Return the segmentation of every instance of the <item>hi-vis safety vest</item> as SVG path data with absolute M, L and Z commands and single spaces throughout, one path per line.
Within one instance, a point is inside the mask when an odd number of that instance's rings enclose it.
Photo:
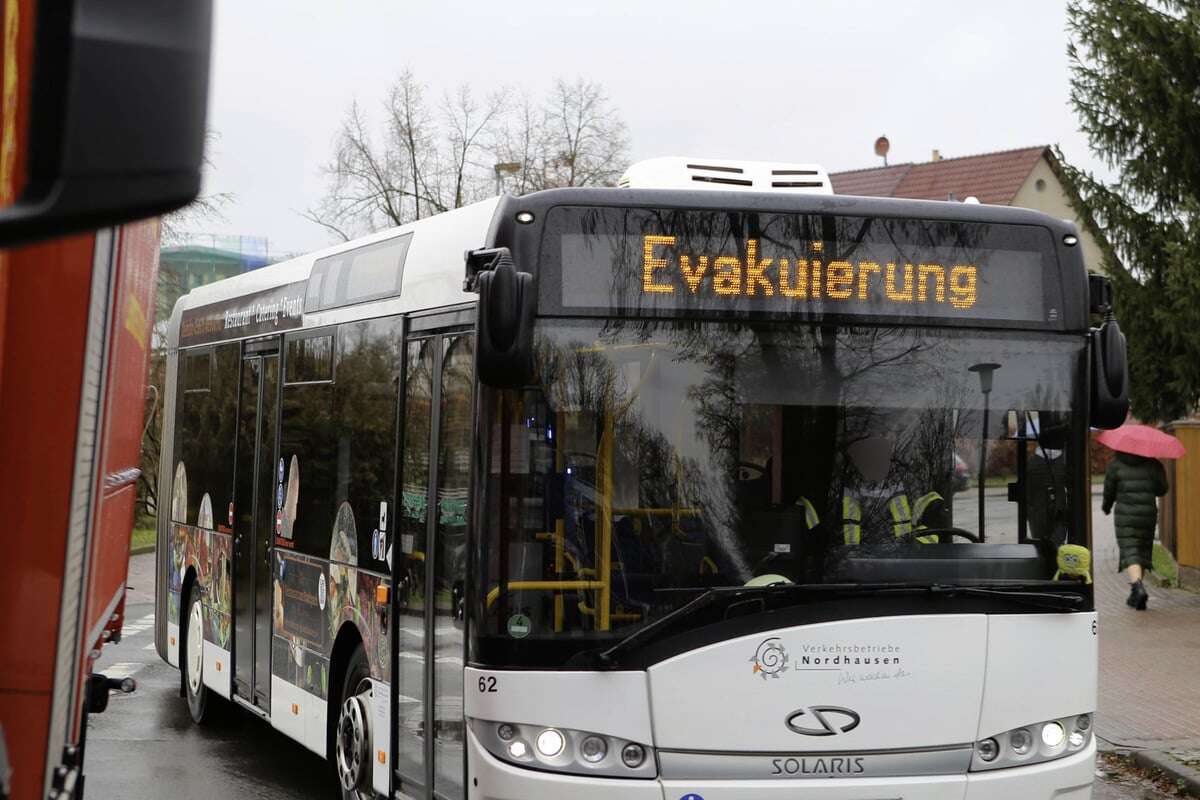
M 849 495 L 843 495 L 843 507 L 842 511 L 843 523 L 843 539 L 845 545 L 857 545 L 861 543 L 861 530 L 862 512 L 861 507 L 857 500 Z
M 801 497 L 797 503 L 803 506 L 805 513 L 805 522 L 808 530 L 815 530 L 819 524 L 820 520 L 818 513 L 812 503 L 805 497 Z
M 916 525 L 916 530 L 921 530 L 928 527 L 920 523 L 924 514 L 934 502 L 945 502 L 943 497 L 937 491 L 931 491 L 919 498 L 914 505 L 913 510 L 913 520 Z M 937 534 L 925 536 L 919 536 L 915 539 L 921 543 L 936 543 L 938 540 Z
M 914 520 L 919 521 L 924 513 L 933 502 L 944 500 L 938 492 L 930 492 L 918 499 L 914 507 L 910 505 L 907 495 L 901 493 L 894 496 L 889 500 L 887 506 L 893 522 L 893 533 L 898 538 L 914 532 Z M 853 496 L 846 494 L 843 498 L 843 542 L 848 545 L 857 545 L 861 543 L 861 533 L 862 511 L 859 501 Z M 923 543 L 937 543 L 937 535 L 917 536 L 916 541 Z M 916 530 L 921 530 L 924 526 L 917 524 Z

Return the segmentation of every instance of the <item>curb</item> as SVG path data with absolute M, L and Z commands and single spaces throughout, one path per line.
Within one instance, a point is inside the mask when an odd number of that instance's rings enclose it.
M 131 556 L 155 552 L 156 548 L 156 545 L 152 544 L 150 545 L 146 545 L 130 549 L 129 554 Z
M 1155 750 L 1140 750 L 1132 753 L 1135 763 L 1144 768 L 1159 770 L 1180 786 L 1187 793 L 1192 796 L 1200 797 L 1200 772 L 1178 761 L 1167 752 Z

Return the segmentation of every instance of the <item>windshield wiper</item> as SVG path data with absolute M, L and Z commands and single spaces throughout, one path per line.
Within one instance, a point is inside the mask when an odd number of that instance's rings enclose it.
M 710 588 L 695 598 L 681 606 L 672 610 L 656 620 L 644 626 L 596 655 L 598 659 L 603 665 L 611 665 L 615 663 L 617 656 L 635 649 L 644 643 L 657 638 L 658 633 L 675 621 L 688 616 L 710 605 L 722 592 L 717 588 Z
M 899 585 L 891 583 L 862 583 L 806 584 L 782 583 L 757 587 L 734 586 L 709 588 L 685 604 L 672 610 L 597 654 L 596 658 L 602 665 L 609 666 L 616 664 L 620 656 L 636 650 L 657 639 L 673 624 L 710 606 L 719 599 L 737 600 L 741 598 L 804 593 L 851 595 L 856 594 L 929 594 L 943 596 L 965 595 L 1003 600 L 1030 607 L 1063 612 L 1077 610 L 1084 602 L 1084 598 L 1076 594 L 1064 592 L 1008 590 L 956 584 L 919 584 Z
M 805 584 L 781 583 L 764 586 L 753 587 L 739 586 L 709 588 L 695 598 L 634 632 L 611 647 L 598 653 L 597 658 L 604 665 L 613 665 L 619 656 L 635 650 L 656 639 L 673 623 L 691 615 L 713 604 L 718 598 L 735 600 L 744 597 L 759 597 L 764 595 L 785 594 L 797 591 L 807 591 L 832 593 L 851 592 L 869 592 L 886 587 L 890 584 Z
M 950 596 L 958 594 L 1008 600 L 1017 604 L 1057 611 L 1070 611 L 1078 609 L 1084 602 L 1084 597 L 1074 593 L 1039 591 L 1017 591 L 953 584 L 933 584 L 925 590 L 932 594 Z

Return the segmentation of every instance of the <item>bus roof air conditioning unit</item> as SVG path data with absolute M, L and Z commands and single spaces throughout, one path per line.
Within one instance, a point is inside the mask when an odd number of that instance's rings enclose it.
M 619 188 L 646 189 L 683 189 L 732 190 L 777 193 L 834 194 L 827 173 L 820 165 L 777 162 L 678 157 L 661 157 L 638 162 L 630 166 L 620 178 L 618 184 Z

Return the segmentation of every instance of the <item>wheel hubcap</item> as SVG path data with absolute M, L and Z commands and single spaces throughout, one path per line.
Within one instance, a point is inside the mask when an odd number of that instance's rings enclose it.
M 194 695 L 198 693 L 201 685 L 203 658 L 203 627 L 201 604 L 193 601 L 189 615 L 188 632 L 186 640 L 187 651 L 186 656 L 188 668 L 188 683 L 190 692 Z
M 337 769 L 341 785 L 345 791 L 352 792 L 366 785 L 367 767 L 370 763 L 369 706 L 371 695 L 370 683 L 364 679 L 359 684 L 357 693 L 344 701 L 340 710 L 337 737 Z

